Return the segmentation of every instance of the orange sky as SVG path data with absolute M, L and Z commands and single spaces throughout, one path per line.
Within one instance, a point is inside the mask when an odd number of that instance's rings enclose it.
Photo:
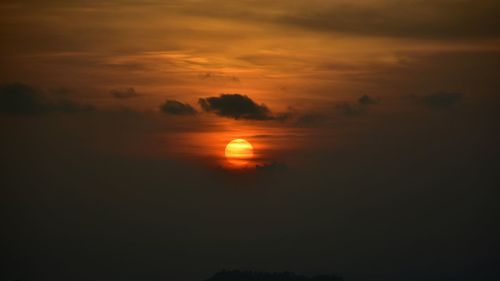
M 99 1 L 3 1 L 0 5 L 0 64 L 0 83 L 22 82 L 41 90 L 45 95 L 90 105 L 104 111 L 150 112 L 161 115 L 160 106 L 167 99 L 189 104 L 198 112 L 197 116 L 177 119 L 164 116 L 164 122 L 184 124 L 191 129 L 165 135 L 170 139 L 177 139 L 183 145 L 157 149 L 181 154 L 188 150 L 200 157 L 208 156 L 218 160 L 229 139 L 245 137 L 252 141 L 262 162 L 284 157 L 297 147 L 303 149 L 308 146 L 301 139 L 311 140 L 319 131 L 324 135 L 329 129 L 342 130 L 347 124 L 338 125 L 334 118 L 355 116 L 370 112 L 370 118 L 386 117 L 407 110 L 404 105 L 436 92 L 465 93 L 469 107 L 491 106 L 497 99 L 500 34 L 494 26 L 499 22 L 495 12 L 500 10 L 498 1 L 367 0 L 363 1 L 326 0 L 258 1 L 247 0 Z M 224 93 L 235 93 L 248 96 L 259 105 L 265 104 L 270 111 L 268 121 L 244 121 L 216 116 L 201 109 L 197 103 L 200 98 L 218 96 Z M 360 97 L 365 96 L 375 107 L 361 105 Z M 327 123 L 328 129 L 317 129 Z M 163 138 L 161 132 L 154 137 Z
M 491 11 L 499 10 L 496 1 L 414 1 L 408 2 L 387 0 L 367 1 L 255 1 L 232 1 L 226 0 L 204 1 L 170 1 L 73 1 L 47 1 L 43 4 L 36 1 L 4 1 L 0 4 L 2 45 L 0 49 L 1 78 L 4 82 L 21 81 L 49 89 L 67 88 L 74 92 L 74 98 L 105 107 L 130 107 L 137 110 L 157 110 L 158 104 L 168 98 L 194 103 L 201 97 L 229 93 L 242 93 L 277 110 L 284 110 L 289 106 L 309 108 L 329 102 L 345 101 L 366 94 L 384 97 L 410 87 L 424 91 L 443 88 L 449 85 L 453 77 L 442 77 L 443 81 L 431 81 L 436 73 L 428 73 L 428 77 L 412 72 L 415 68 L 423 71 L 436 57 L 451 56 L 450 60 L 456 64 L 467 63 L 461 54 L 489 54 L 499 51 L 498 34 L 490 25 L 498 20 Z M 140 95 L 137 99 L 126 101 L 114 99 L 108 91 L 132 86 Z M 429 89 L 419 87 L 424 81 Z M 440 67 L 433 67 L 434 71 L 441 72 Z

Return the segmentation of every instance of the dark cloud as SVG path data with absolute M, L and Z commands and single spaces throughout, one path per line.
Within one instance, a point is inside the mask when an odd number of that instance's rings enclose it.
M 74 112 L 91 111 L 95 109 L 89 105 L 83 105 L 65 98 L 52 99 L 44 95 L 43 91 L 26 84 L 20 83 L 9 83 L 0 85 L 0 113 L 9 114 L 18 114 L 25 115 L 52 112 L 59 112 L 70 113 Z
M 208 72 L 209 73 L 202 74 L 198 77 L 203 80 L 225 81 L 232 82 L 240 82 L 240 81 L 239 77 L 235 76 L 232 76 L 218 73 Z
M 165 113 L 175 115 L 195 115 L 197 112 L 190 104 L 177 101 L 173 100 L 168 100 L 160 106 L 160 110 Z
M 358 99 L 358 103 L 362 105 L 374 105 L 379 103 L 380 101 L 377 99 L 371 97 L 367 95 L 363 95 Z
M 424 96 L 419 98 L 417 96 L 417 102 L 426 106 L 434 108 L 448 108 L 459 102 L 462 98 L 463 94 L 462 93 L 448 92 L 438 92 L 436 93 Z
M 351 117 L 355 117 L 360 115 L 365 112 L 364 111 L 364 110 L 360 105 L 356 104 L 353 104 L 346 102 L 344 103 L 343 103 L 336 105 L 335 109 L 341 114 L 345 116 Z
M 315 110 L 301 111 L 289 106 L 288 111 L 281 113 L 275 115 L 277 120 L 288 121 L 292 121 L 293 125 L 300 127 L 308 127 L 322 125 L 332 121 L 332 109 L 324 110 Z M 367 113 L 369 109 L 368 106 L 372 106 L 380 103 L 380 99 L 374 98 L 364 94 L 363 96 L 359 97 L 356 102 L 344 102 L 338 103 L 333 106 L 333 112 L 348 117 L 355 117 Z M 282 117 L 279 119 L 277 117 Z
M 19 83 L 13 83 L 7 84 L 0 85 L 0 113 L 19 114 L 33 114 L 38 113 L 44 111 L 44 107 L 45 102 L 41 98 L 39 92 L 35 89 L 25 84 Z
M 226 5 L 211 9 L 202 5 L 192 6 L 185 9 L 191 13 L 220 18 L 233 18 L 238 14 L 238 19 L 259 22 L 265 21 L 314 31 L 329 32 L 373 36 L 442 39 L 453 38 L 498 38 L 500 34 L 499 23 L 500 2 L 493 0 L 484 0 L 480 1 L 468 0 L 416 0 L 406 1 L 386 0 L 376 1 L 376 5 L 368 1 L 291 1 L 295 4 L 291 5 L 289 0 L 275 0 L 257 7 L 249 1 L 239 5 Z M 265 13 L 272 10 L 282 13 Z M 222 4 L 231 1 L 221 0 Z
M 295 121 L 295 125 L 301 127 L 305 127 L 317 125 L 325 123 L 328 119 L 326 115 L 321 113 L 315 112 L 308 112 L 306 113 L 298 114 L 296 119 Z
M 368 5 L 356 2 L 339 4 L 334 2 L 321 6 L 321 9 L 307 8 L 287 13 L 278 22 L 293 25 L 307 29 L 329 32 L 338 32 L 377 36 L 428 38 L 461 38 L 474 37 L 495 38 L 500 36 L 500 29 L 496 28 L 500 23 L 498 15 L 500 11 L 500 5 L 498 1 L 491 0 L 477 1 L 466 0 L 462 1 L 435 1 L 424 0 L 420 1 L 382 1 L 376 5 Z
M 94 106 L 86 104 L 81 104 L 68 99 L 60 99 L 51 103 L 47 104 L 46 110 L 50 112 L 56 112 L 71 113 L 82 112 L 95 111 L 95 110 Z
M 224 117 L 233 118 L 237 120 L 239 119 L 256 120 L 271 120 L 275 119 L 266 105 L 262 104 L 259 105 L 246 95 L 236 94 L 223 94 L 218 97 L 199 98 L 199 103 L 203 110 L 209 112 L 213 112 L 218 115 Z
M 120 99 L 124 99 L 131 98 L 139 96 L 138 95 L 134 88 L 130 87 L 131 88 L 119 89 L 115 89 L 110 91 L 111 94 L 116 98 Z
M 381 101 L 378 99 L 374 98 L 367 95 L 362 95 L 364 96 L 359 97 L 356 103 L 346 102 L 341 103 L 336 105 L 335 108 L 336 111 L 344 116 L 353 117 L 359 116 L 367 112 L 368 109 L 367 106 L 375 105 L 379 103 Z
M 289 106 L 286 111 L 280 112 L 273 114 L 272 119 L 278 121 L 285 123 L 285 122 L 298 127 L 309 127 L 318 125 L 326 123 L 329 119 L 327 114 L 316 110 L 311 110 L 303 111 L 291 106 Z

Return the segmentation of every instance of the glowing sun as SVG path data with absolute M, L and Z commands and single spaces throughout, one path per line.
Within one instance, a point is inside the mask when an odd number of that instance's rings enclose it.
M 254 156 L 253 150 L 253 146 L 247 141 L 243 139 L 234 139 L 226 145 L 225 152 L 225 156 L 228 162 L 236 166 L 244 166 L 248 164 L 250 159 Z

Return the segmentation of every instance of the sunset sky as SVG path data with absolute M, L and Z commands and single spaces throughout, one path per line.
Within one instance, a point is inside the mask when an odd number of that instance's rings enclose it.
M 498 280 L 498 267 L 493 264 L 500 250 L 498 191 L 500 168 L 500 2 L 495 0 L 197 0 L 19 1 L 3 0 L 0 4 L 0 152 L 2 163 L 0 201 L 3 227 L 1 256 L 10 269 L 0 274 L 1 280 L 144 280 L 201 281 L 222 268 L 273 271 L 293 271 L 309 275 L 336 272 L 348 280 Z M 227 160 L 226 145 L 233 139 L 245 139 L 254 149 L 243 166 Z

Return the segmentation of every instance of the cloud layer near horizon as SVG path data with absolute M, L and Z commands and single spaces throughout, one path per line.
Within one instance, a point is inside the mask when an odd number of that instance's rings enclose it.
M 164 113 L 175 115 L 185 115 L 183 116 L 193 115 L 197 114 L 197 112 L 190 104 L 177 101 L 173 100 L 167 100 L 166 102 L 161 105 L 160 106 L 160 111 Z
M 262 104 L 259 105 L 246 95 L 236 94 L 222 94 L 217 97 L 200 98 L 198 102 L 202 109 L 208 112 L 213 112 L 219 116 L 237 119 L 260 120 L 270 120 L 274 118 L 266 105 Z
M 70 113 L 73 112 L 82 112 L 93 111 L 94 107 L 90 105 L 83 105 L 66 98 L 56 98 L 45 95 L 41 90 L 32 87 L 26 84 L 20 83 L 8 83 L 6 84 L 0 84 L 0 113 L 9 114 L 30 115 L 43 113 L 58 112 Z

